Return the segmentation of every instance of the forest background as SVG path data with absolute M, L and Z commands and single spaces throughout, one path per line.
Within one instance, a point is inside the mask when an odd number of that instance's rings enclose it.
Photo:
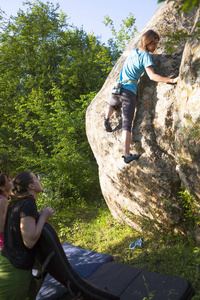
M 42 174 L 44 189 L 47 187 L 53 198 L 59 199 L 56 203 L 60 205 L 83 199 L 92 199 L 97 197 L 100 193 L 98 178 L 97 166 L 86 137 L 85 128 L 85 111 L 90 102 L 101 88 L 108 75 L 122 52 L 123 43 L 131 38 L 137 30 L 133 25 L 135 20 L 133 15 L 128 17 L 124 28 L 128 29 L 129 35 L 124 29 L 115 40 L 110 39 L 107 46 L 92 34 L 87 34 L 84 30 L 68 24 L 66 15 L 58 10 L 60 6 L 40 1 L 33 2 L 26 2 L 26 10 L 19 10 L 16 17 L 11 17 L 7 20 L 1 10 L 0 55 L 0 83 L 1 91 L 0 98 L 1 124 L 0 133 L 0 170 L 8 173 L 12 176 L 23 169 L 30 169 L 37 174 Z M 107 26 L 112 21 L 107 18 L 106 22 Z
M 36 174 L 41 177 L 44 192 L 40 197 L 38 204 L 39 209 L 44 205 L 50 205 L 55 209 L 56 213 L 52 223 L 56 228 L 61 239 L 83 247 L 91 248 L 97 251 L 113 253 L 120 252 L 120 261 L 137 264 L 144 264 L 146 260 L 145 249 L 142 255 L 137 257 L 127 252 L 127 244 L 139 235 L 124 224 L 120 224 L 112 218 L 102 198 L 98 176 L 98 167 L 86 137 L 85 128 L 85 112 L 91 101 L 101 88 L 113 67 L 128 43 L 137 33 L 134 14 L 130 14 L 123 22 L 120 30 L 117 33 L 109 16 L 104 20 L 105 26 L 109 26 L 113 34 L 113 38 L 108 41 L 107 45 L 101 42 L 100 38 L 86 32 L 82 29 L 69 25 L 65 14 L 58 11 L 59 5 L 55 6 L 49 2 L 35 1 L 34 3 L 26 2 L 26 10 L 19 10 L 16 16 L 7 19 L 2 11 L 0 11 L 0 108 L 1 115 L 0 122 L 0 172 L 5 172 L 12 176 L 23 170 L 29 169 Z M 186 247 L 185 240 L 180 242 L 176 235 L 176 242 L 179 248 L 183 246 L 189 265 L 189 271 L 181 275 L 197 283 L 195 289 L 199 290 L 199 283 L 200 256 L 199 249 L 193 241 Z M 157 265 L 168 266 L 162 272 L 166 273 L 175 272 L 175 266 L 170 270 L 168 262 L 161 264 L 162 260 L 155 253 L 156 261 L 149 260 L 145 269 L 160 271 Z M 181 0 L 179 9 L 186 11 L 199 4 L 199 0 Z M 97 240 L 93 231 L 88 232 L 88 226 L 95 218 L 95 230 L 100 232 L 98 247 L 94 247 Z M 176 273 L 182 272 L 183 264 L 169 250 L 170 260 L 177 262 Z M 170 242 L 175 243 L 171 235 L 163 235 L 159 231 L 159 240 L 163 245 Z M 108 241 L 112 235 L 112 246 L 116 238 L 116 245 L 112 249 Z M 154 248 L 157 254 L 164 251 L 160 248 L 159 253 L 158 245 Z M 196 261 L 192 271 L 190 260 Z M 96 227 L 100 222 L 103 229 Z M 82 229 L 87 228 L 84 235 Z M 157 233 L 153 232 L 154 239 Z M 165 252 L 165 257 L 169 259 Z

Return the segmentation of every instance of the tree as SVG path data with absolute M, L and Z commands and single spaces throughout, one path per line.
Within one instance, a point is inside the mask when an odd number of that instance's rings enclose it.
M 33 3 L 29 2 L 24 3 L 28 6 L 27 11 L 19 10 L 17 16 L 2 21 L 4 29 L 0 34 L 0 87 L 1 91 L 0 102 L 1 117 L 0 122 L 0 169 L 12 175 L 23 169 L 30 169 L 37 173 L 43 174 L 43 178 L 54 195 L 59 195 L 61 202 L 66 199 L 92 198 L 100 190 L 98 180 L 97 166 L 85 134 L 85 113 L 86 107 L 101 87 L 114 64 L 114 57 L 111 50 L 92 35 L 88 35 L 81 29 L 71 26 L 66 22 L 67 18 L 65 14 L 57 12 L 59 6 L 54 7 L 53 4 L 37 1 Z
M 135 26 L 135 22 L 136 20 L 133 14 L 131 12 L 128 17 L 124 20 L 122 20 L 122 24 L 120 26 L 120 30 L 117 32 L 114 26 L 114 24 L 112 20 L 111 20 L 109 16 L 105 16 L 104 19 L 103 23 L 107 26 L 110 27 L 112 34 L 114 37 L 114 39 L 109 39 L 108 43 L 111 48 L 113 49 L 117 49 L 118 51 L 118 53 L 119 57 L 124 50 L 127 45 L 133 38 L 137 32 L 137 27 Z

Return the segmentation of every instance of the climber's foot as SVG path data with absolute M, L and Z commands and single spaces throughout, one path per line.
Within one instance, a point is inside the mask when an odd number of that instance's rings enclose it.
M 129 156 L 128 157 L 122 156 L 123 159 L 124 157 L 124 162 L 128 164 L 129 163 L 134 160 L 140 159 L 138 158 L 142 155 L 140 154 L 129 154 Z
M 112 132 L 112 130 L 111 126 L 109 122 L 109 119 L 105 119 L 104 121 L 104 125 L 107 132 Z

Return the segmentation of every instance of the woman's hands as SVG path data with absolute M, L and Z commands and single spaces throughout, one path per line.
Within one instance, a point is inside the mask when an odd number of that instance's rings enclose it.
M 49 218 L 53 216 L 54 212 L 54 210 L 50 207 L 46 207 L 44 206 L 40 212 L 38 221 L 36 222 L 35 218 L 28 216 L 20 219 L 20 227 L 23 241 L 26 247 L 30 249 L 35 245 L 39 238 L 41 234 L 43 227 L 45 223 Z
M 54 212 L 54 210 L 50 207 L 48 207 L 44 206 L 41 211 L 40 213 L 40 217 L 45 218 L 43 219 L 47 220 L 51 217 L 53 216 Z

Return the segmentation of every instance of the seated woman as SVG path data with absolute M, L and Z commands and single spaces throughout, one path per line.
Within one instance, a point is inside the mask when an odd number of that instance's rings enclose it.
M 5 173 L 1 173 L 0 176 L 0 252 L 4 245 L 3 240 L 3 235 L 5 219 L 8 203 L 8 197 L 10 194 L 13 186 L 13 182 L 11 178 Z
M 13 181 L 14 186 L 12 195 L 11 196 L 11 201 L 8 206 L 4 229 L 4 246 L 0 260 L 0 300 L 23 300 L 27 299 L 31 300 L 35 299 L 37 292 L 37 285 L 32 273 L 32 269 L 34 264 L 36 252 L 36 248 L 35 246 L 41 234 L 44 225 L 47 220 L 52 217 L 54 212 L 52 208 L 44 206 L 40 213 L 37 212 L 36 201 L 38 194 L 43 190 L 39 179 L 31 171 L 25 171 L 17 174 Z

